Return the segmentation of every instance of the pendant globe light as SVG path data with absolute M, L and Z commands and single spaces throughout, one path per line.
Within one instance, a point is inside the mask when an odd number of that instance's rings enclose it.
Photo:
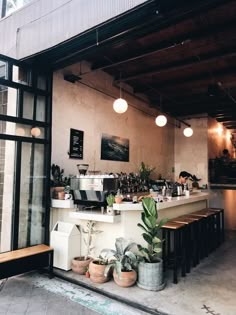
M 166 125 L 167 121 L 167 120 L 166 116 L 161 114 L 162 115 L 158 115 L 155 120 L 156 125 L 160 127 L 162 127 Z M 162 111 L 162 100 L 160 95 L 160 108 Z
M 126 100 L 121 97 L 121 81 L 120 84 L 120 97 L 114 101 L 113 106 L 114 111 L 117 113 L 121 114 L 126 112 L 128 108 L 128 105 Z M 121 79 L 121 72 L 120 74 L 120 81 Z
M 165 126 L 167 122 L 167 118 L 163 115 L 158 115 L 155 120 L 156 125 L 160 127 L 161 127 Z
M 188 127 L 184 129 L 183 132 L 184 136 L 189 137 L 191 137 L 193 135 L 193 131 L 191 127 Z

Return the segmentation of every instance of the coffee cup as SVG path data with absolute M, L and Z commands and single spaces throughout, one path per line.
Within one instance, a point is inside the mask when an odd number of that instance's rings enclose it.
M 68 193 L 65 193 L 65 200 L 69 200 L 72 199 L 72 194 Z
M 185 191 L 185 196 L 188 197 L 190 196 L 190 191 L 188 190 Z

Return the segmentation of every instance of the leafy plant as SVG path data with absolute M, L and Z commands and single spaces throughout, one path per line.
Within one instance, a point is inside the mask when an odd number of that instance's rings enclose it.
M 122 237 L 116 239 L 115 246 L 116 250 L 108 249 L 104 249 L 100 252 L 102 253 L 106 253 L 110 259 L 109 263 L 105 269 L 104 275 L 107 276 L 107 275 L 112 267 L 113 267 L 118 275 L 119 279 L 120 278 L 121 272 L 124 271 L 129 271 L 133 270 L 137 268 L 138 261 L 138 257 L 131 251 L 132 248 L 137 246 L 136 243 L 128 241 Z
M 93 263 L 100 265 L 108 265 L 109 261 L 108 253 L 105 253 L 101 252 L 99 256 L 95 259 L 94 259 Z
M 97 234 L 102 233 L 103 231 L 95 229 L 96 222 L 89 220 L 87 223 L 86 228 L 83 227 L 82 230 L 83 233 L 86 234 L 87 234 L 87 236 L 83 238 L 86 248 L 86 252 L 84 256 L 84 258 L 86 261 L 91 254 L 91 252 L 94 248 L 93 244 L 93 236 Z
M 192 185 L 192 187 L 199 188 L 199 183 L 198 183 L 201 179 L 198 178 L 194 175 L 192 175 L 189 179 L 193 182 Z
M 137 225 L 145 232 L 142 235 L 147 244 L 147 247 L 144 247 L 138 244 L 138 249 L 141 255 L 146 262 L 155 262 L 159 260 L 160 254 L 162 250 L 162 241 L 159 235 L 162 225 L 168 221 L 167 217 L 163 219 L 157 224 L 158 214 L 156 207 L 156 203 L 154 199 L 146 197 L 142 199 L 143 212 L 141 213 L 141 217 L 143 224 L 138 223 Z
M 144 180 L 148 180 L 150 175 L 151 175 L 151 174 L 155 169 L 155 167 L 153 167 L 153 168 L 147 165 L 146 166 L 144 162 L 141 162 L 141 164 L 139 168 L 139 174 L 141 179 Z
M 52 164 L 51 169 L 52 180 L 51 181 L 51 186 L 56 187 L 61 186 L 65 186 L 70 185 L 70 178 L 66 177 L 64 177 L 64 169 L 61 169 L 60 166 L 56 165 L 57 164 Z
M 106 199 L 108 206 L 112 207 L 115 202 L 115 198 L 114 195 L 110 194 L 106 197 Z

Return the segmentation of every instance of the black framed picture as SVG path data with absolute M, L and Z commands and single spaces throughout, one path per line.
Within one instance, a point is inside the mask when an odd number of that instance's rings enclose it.
M 70 158 L 83 159 L 83 146 L 84 136 L 84 132 L 79 130 L 74 129 L 70 129 L 70 143 L 69 156 Z
M 101 159 L 104 160 L 120 161 L 129 162 L 129 139 L 123 138 L 116 136 L 106 134 L 102 134 L 101 145 Z

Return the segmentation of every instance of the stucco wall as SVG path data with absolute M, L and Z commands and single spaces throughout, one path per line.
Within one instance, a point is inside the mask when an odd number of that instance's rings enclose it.
M 119 114 L 115 113 L 112 106 L 114 98 L 98 92 L 79 83 L 71 83 L 64 80 L 63 75 L 69 69 L 65 69 L 54 73 L 53 94 L 53 118 L 52 141 L 52 163 L 56 163 L 65 169 L 65 174 L 77 174 L 77 169 L 76 164 L 81 163 L 88 163 L 90 166 L 90 170 L 100 170 L 102 173 L 107 172 L 137 172 L 140 165 L 141 161 L 156 168 L 154 178 L 160 173 L 165 177 L 171 178 L 171 170 L 174 165 L 174 128 L 172 124 L 162 128 L 155 126 L 155 111 L 150 109 L 146 105 L 126 94 L 122 95 L 127 99 L 129 106 L 128 111 L 123 114 Z M 130 139 L 130 162 L 125 162 L 109 161 L 100 159 L 101 151 L 101 134 L 104 133 Z M 69 148 L 70 128 L 78 129 L 84 131 L 84 160 L 70 159 L 67 153 Z M 119 90 L 112 86 L 112 81 L 110 76 L 102 72 L 96 72 L 86 76 L 86 82 L 94 87 L 101 89 L 114 96 L 119 96 Z M 76 65 L 69 70 L 76 73 Z M 139 104 L 142 109 L 141 111 L 134 108 Z

